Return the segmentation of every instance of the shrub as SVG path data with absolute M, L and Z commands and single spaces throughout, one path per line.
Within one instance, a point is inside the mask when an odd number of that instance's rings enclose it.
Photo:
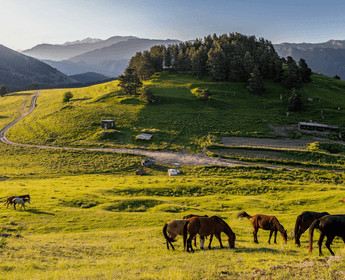
M 70 101 L 71 98 L 72 100 L 73 96 L 73 95 L 71 91 L 67 91 L 66 93 L 65 91 L 63 98 L 63 102 L 66 103 Z
M 198 98 L 199 98 L 204 101 L 210 101 L 210 98 L 211 94 L 208 88 L 202 91 L 203 92 L 198 92 Z
M 142 87 L 140 98 L 141 99 L 145 101 L 149 104 L 157 104 L 158 102 L 148 87 L 144 86 L 145 87 Z

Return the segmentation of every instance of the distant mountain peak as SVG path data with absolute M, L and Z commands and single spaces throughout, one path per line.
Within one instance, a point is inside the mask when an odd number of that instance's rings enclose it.
M 88 37 L 88 38 L 82 40 L 78 40 L 70 42 L 67 42 L 63 44 L 61 45 L 64 46 L 74 45 L 87 43 L 90 44 L 104 41 L 102 39 L 92 38 Z

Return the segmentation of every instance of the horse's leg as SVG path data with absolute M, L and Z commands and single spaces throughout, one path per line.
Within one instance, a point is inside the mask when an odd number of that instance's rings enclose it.
M 215 235 L 218 240 L 220 244 L 220 248 L 224 248 L 223 244 L 222 246 L 221 235 L 219 234 L 215 234 Z
M 258 228 L 254 228 L 253 234 L 254 236 L 254 243 L 258 243 L 257 244 L 259 243 L 257 237 Z
M 193 239 L 194 241 L 194 245 L 196 248 L 196 234 Z M 201 237 L 200 235 L 200 239 L 201 241 Z
M 319 256 L 322 256 L 322 248 L 321 250 L 323 240 L 325 236 L 326 235 L 322 232 L 320 232 L 320 236 L 318 241 L 317 243 L 319 247 Z
M 331 250 L 330 245 L 331 245 L 334 238 L 334 236 L 327 236 L 327 239 L 326 244 L 325 244 L 328 249 L 332 255 L 333 256 L 335 255 L 333 251 Z
M 270 232 L 268 242 L 270 245 L 270 241 L 273 233 L 273 230 L 270 230 Z
M 274 240 L 274 244 L 277 244 L 276 240 L 277 236 L 277 230 L 273 233 L 275 233 Z
M 191 250 L 191 252 L 194 252 L 194 250 L 192 246 L 192 237 L 190 236 L 187 241 L 187 252 L 189 252 L 189 247 Z
M 210 251 L 211 247 L 211 243 L 213 238 L 213 234 L 210 235 L 210 240 L 208 248 Z
M 200 249 L 204 249 L 205 236 L 204 238 L 204 236 L 200 236 Z M 196 248 L 196 244 L 195 242 L 195 246 Z

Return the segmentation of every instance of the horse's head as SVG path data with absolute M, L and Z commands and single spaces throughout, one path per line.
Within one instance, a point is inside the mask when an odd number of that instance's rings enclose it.
M 30 205 L 30 198 L 26 198 L 25 200 L 24 198 L 24 202 L 28 202 Z
M 283 232 L 282 230 L 281 235 L 285 244 L 287 243 L 287 230 L 283 229 Z
M 228 236 L 228 241 L 230 249 L 234 249 L 235 247 L 235 240 L 236 238 L 235 233 L 232 234 Z

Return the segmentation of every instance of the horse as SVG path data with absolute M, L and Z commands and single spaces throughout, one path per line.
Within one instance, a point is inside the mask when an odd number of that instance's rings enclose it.
M 21 205 L 21 209 L 20 207 L 21 210 L 24 206 L 24 210 L 26 211 L 25 207 L 25 203 L 28 202 L 30 205 L 30 198 L 21 198 L 17 197 L 13 199 L 12 202 L 14 205 L 14 210 L 16 210 L 15 206 L 16 204 L 20 204 Z
M 28 194 L 24 195 L 16 196 L 11 196 L 7 198 L 6 203 L 5 201 L 4 205 L 7 205 L 7 209 L 8 207 L 8 205 L 12 205 L 13 203 L 13 199 L 17 197 L 20 198 L 29 198 L 30 200 L 30 195 Z
M 184 221 L 186 219 L 190 219 L 194 217 L 209 217 L 206 215 L 202 216 L 198 215 L 190 214 L 188 215 L 183 217 Z M 196 247 L 196 236 L 193 238 L 194 242 L 194 246 Z M 203 239 L 204 241 L 204 239 L 205 238 L 200 236 L 200 243 Z M 209 245 L 210 247 L 210 244 Z
M 225 221 L 220 218 L 216 216 L 211 217 L 195 217 L 191 218 L 186 226 L 190 236 L 187 241 L 187 252 L 189 252 L 189 247 L 193 253 L 194 252 L 191 240 L 198 234 L 203 237 L 206 236 L 211 235 L 210 240 L 209 249 L 211 249 L 211 243 L 214 234 L 219 241 L 221 248 L 224 248 L 221 241 L 221 232 L 224 232 L 228 237 L 228 243 L 230 248 L 233 249 L 235 246 L 235 234 L 230 227 Z M 203 248 L 204 242 L 202 239 L 200 246 L 202 250 Z
M 186 225 L 190 222 L 189 221 L 188 219 L 181 220 L 175 219 L 173 219 L 166 223 L 163 228 L 163 234 L 166 240 L 167 248 L 169 251 L 169 243 L 174 251 L 175 250 L 173 244 L 171 243 L 176 241 L 175 239 L 177 235 L 182 235 L 183 237 L 183 243 L 185 248 L 185 241 L 187 237 L 187 229 Z
M 270 216 L 259 214 L 252 216 L 248 215 L 245 211 L 241 211 L 237 216 L 237 218 L 241 217 L 245 217 L 252 221 L 251 222 L 251 223 L 254 229 L 253 233 L 254 237 L 254 243 L 259 243 L 257 237 L 257 233 L 259 229 L 260 228 L 266 230 L 270 230 L 270 235 L 268 241 L 269 245 L 273 232 L 275 233 L 274 242 L 276 244 L 277 231 L 279 231 L 285 244 L 287 243 L 287 232 L 275 216 Z
M 306 231 L 315 220 L 320 218 L 326 215 L 331 215 L 327 212 L 317 212 L 305 211 L 299 215 L 296 220 L 295 229 L 295 244 L 299 247 L 301 246 L 300 242 L 300 238 L 302 234 Z
M 345 215 L 328 215 L 314 221 L 311 225 L 309 231 L 309 253 L 312 253 L 313 234 L 315 228 L 318 228 L 320 231 L 320 235 L 319 239 L 317 243 L 319 247 L 319 256 L 322 256 L 322 252 L 321 248 L 323 240 L 325 236 L 327 237 L 326 246 L 332 255 L 333 256 L 336 254 L 331 250 L 330 246 L 332 243 L 334 238 L 337 236 L 341 237 L 345 244 Z

